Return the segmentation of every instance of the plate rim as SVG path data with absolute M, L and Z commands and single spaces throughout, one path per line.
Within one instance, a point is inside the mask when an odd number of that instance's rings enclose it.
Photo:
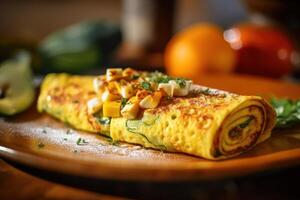
M 96 164 L 90 161 L 86 161 L 67 158 L 68 161 L 72 161 L 81 166 L 77 167 L 74 167 L 74 163 L 65 162 L 62 166 L 61 163 L 65 160 L 61 157 L 49 155 L 46 158 L 33 152 L 23 152 L 19 150 L 2 145 L 0 145 L 0 157 L 28 166 L 42 170 L 56 172 L 70 175 L 74 175 L 87 178 L 92 178 L 108 180 L 125 181 L 140 181 L 163 182 L 201 181 L 212 180 L 218 180 L 233 177 L 237 177 L 249 175 L 273 169 L 285 168 L 291 166 L 300 165 L 300 148 L 285 150 L 268 154 L 248 157 L 244 157 L 245 161 L 241 163 L 233 158 L 228 160 L 220 161 L 210 161 L 215 165 L 212 170 L 207 171 L 210 164 L 206 163 L 201 166 L 201 163 L 196 163 L 183 167 L 177 164 L 173 166 L 169 165 L 166 167 L 156 167 L 150 166 L 143 162 L 139 163 L 142 165 L 136 165 L 136 163 L 131 163 L 127 162 L 124 164 L 116 166 L 116 161 L 110 161 L 106 160 Z M 237 173 L 232 170 L 233 165 L 239 165 L 242 169 Z M 96 165 L 101 170 L 88 170 L 86 174 L 81 170 L 94 169 Z M 251 162 L 252 158 L 256 160 L 256 162 Z

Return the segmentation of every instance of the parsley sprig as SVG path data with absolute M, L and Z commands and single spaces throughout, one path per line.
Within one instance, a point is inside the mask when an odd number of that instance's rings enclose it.
M 300 124 L 300 100 L 280 99 L 276 98 L 272 98 L 270 104 L 271 102 L 271 104 L 275 110 L 277 115 L 276 122 L 276 127 L 279 128 L 284 128 L 291 127 L 295 125 Z

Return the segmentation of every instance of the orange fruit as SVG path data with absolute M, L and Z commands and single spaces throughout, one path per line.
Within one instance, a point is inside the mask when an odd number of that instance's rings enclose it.
M 204 24 L 200 24 L 194 25 L 188 28 L 183 31 L 176 34 L 168 43 L 165 51 L 164 58 L 165 66 L 168 73 L 173 76 L 184 77 L 193 79 L 202 74 L 208 72 L 225 72 L 225 73 L 233 71 L 235 63 L 236 57 L 235 52 L 231 48 L 229 44 L 225 41 L 223 37 L 223 33 L 222 29 L 215 25 L 206 23 Z

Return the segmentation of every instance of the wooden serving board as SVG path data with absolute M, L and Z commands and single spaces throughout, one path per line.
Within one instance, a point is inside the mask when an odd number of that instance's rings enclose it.
M 222 161 L 211 161 L 196 157 L 178 153 L 168 153 L 150 149 L 146 149 L 140 146 L 123 143 L 113 143 L 107 138 L 102 136 L 75 130 L 45 114 L 41 114 L 36 111 L 35 104 L 28 111 L 13 117 L 0 117 L 0 156 L 9 160 L 46 171 L 58 172 L 64 174 L 96 179 L 136 181 L 194 181 L 239 176 L 294 165 L 300 164 L 300 129 L 278 130 L 273 132 L 271 139 L 257 146 L 250 151 L 238 157 Z M 200 84 L 243 94 L 259 94 L 266 97 L 272 96 L 300 98 L 300 86 L 288 83 L 284 83 L 272 80 L 265 80 L 259 78 L 223 75 L 219 75 L 200 77 L 196 81 Z

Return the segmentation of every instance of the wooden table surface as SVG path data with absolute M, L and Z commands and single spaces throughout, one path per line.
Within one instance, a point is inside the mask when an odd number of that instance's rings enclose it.
M 292 180 L 299 180 L 300 176 L 300 167 L 295 167 L 292 169 L 285 169 L 278 172 L 260 176 L 242 178 L 238 179 L 229 179 L 221 183 L 217 183 L 211 187 L 194 191 L 194 194 L 188 196 L 196 199 L 218 199 L 222 197 L 222 199 L 296 199 L 300 196 L 297 184 L 292 184 Z M 113 196 L 114 190 L 111 191 L 112 196 L 80 190 L 46 181 L 23 172 L 17 169 L 4 161 L 0 159 L 0 199 L 40 199 L 45 200 L 53 199 L 57 200 L 98 199 L 124 199 L 120 197 Z M 196 81 L 205 85 L 243 94 L 259 94 L 265 96 L 271 96 L 266 93 L 283 97 L 300 98 L 300 86 L 287 83 L 282 83 L 272 80 L 254 79 L 250 77 L 230 76 L 213 76 L 201 77 Z M 149 189 L 139 192 L 143 194 L 142 198 L 147 198 L 153 190 Z M 174 191 L 174 197 L 176 197 L 176 191 Z
M 83 199 L 90 200 L 113 200 L 124 199 L 124 198 L 105 195 L 95 193 L 64 186 L 46 181 L 30 175 L 19 170 L 10 165 L 4 161 L 0 159 L 0 199 L 5 200 L 16 200 L 20 199 L 21 200 L 28 199 L 33 200 L 37 199 L 42 200 L 48 200 L 52 199 L 59 200 L 79 200 Z

